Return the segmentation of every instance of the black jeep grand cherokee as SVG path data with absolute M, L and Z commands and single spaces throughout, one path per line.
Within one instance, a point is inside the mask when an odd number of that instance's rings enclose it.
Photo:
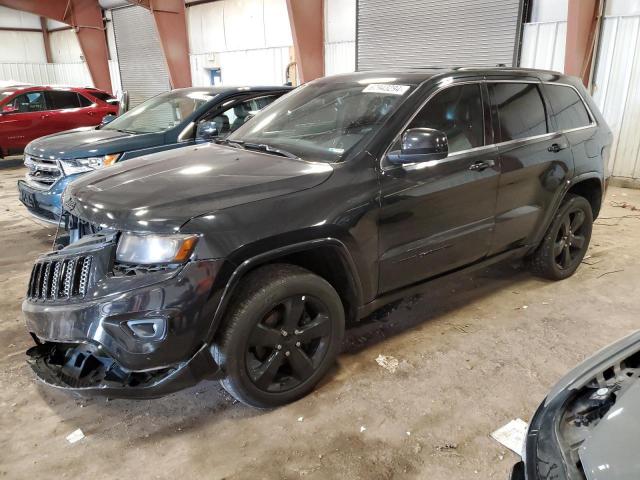
M 36 260 L 23 307 L 27 325 L 37 345 L 29 350 L 30 362 L 40 378 L 52 386 L 84 393 L 126 397 L 157 397 L 206 379 L 220 379 L 227 390 L 241 401 L 260 408 L 288 403 L 307 394 L 329 369 L 339 352 L 345 325 L 423 286 L 426 280 L 454 271 L 514 257 L 527 257 L 535 273 L 551 279 L 565 279 L 576 270 L 588 247 L 593 219 L 598 215 L 606 183 L 606 165 L 612 133 L 579 82 L 558 73 L 513 69 L 461 69 L 354 73 L 315 80 L 276 101 L 224 141 L 156 154 L 153 162 L 143 158 L 84 176 L 69 186 L 63 198 L 73 243 Z

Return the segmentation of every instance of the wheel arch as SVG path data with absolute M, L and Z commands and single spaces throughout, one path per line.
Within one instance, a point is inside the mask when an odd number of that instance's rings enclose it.
M 243 278 L 252 271 L 267 264 L 282 263 L 296 265 L 306 269 L 328 281 L 336 290 L 342 301 L 345 311 L 345 316 L 347 323 L 356 322 L 358 313 L 358 308 L 362 303 L 362 289 L 356 265 L 346 245 L 340 239 L 331 237 L 323 237 L 282 246 L 265 251 L 235 262 L 236 267 L 231 273 L 223 291 L 211 325 L 208 340 L 212 340 L 221 323 L 230 301 Z
M 597 218 L 601 209 L 604 193 L 603 181 L 599 173 L 595 172 L 591 172 L 579 176 L 573 179 L 568 189 L 563 196 L 563 201 L 567 194 L 573 194 L 583 196 L 590 204 L 592 209 L 594 221 Z
M 545 220 L 537 234 L 526 255 L 533 253 L 538 247 L 543 239 L 553 220 L 555 214 L 564 201 L 568 194 L 575 194 L 585 197 L 592 207 L 593 219 L 596 219 L 600 211 L 605 190 L 601 173 L 593 171 L 581 174 L 573 178 L 565 184 L 565 186 L 558 195 L 556 201 L 547 213 Z

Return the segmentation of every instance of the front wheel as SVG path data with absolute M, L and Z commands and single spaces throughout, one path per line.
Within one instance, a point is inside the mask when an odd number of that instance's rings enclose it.
M 340 297 L 332 286 L 322 278 L 300 267 L 281 264 L 262 267 L 247 275 L 233 299 L 220 334 L 213 346 L 214 356 L 226 376 L 221 382 L 224 388 L 239 401 L 256 408 L 271 408 L 291 402 L 309 393 L 321 379 L 334 362 L 339 352 L 344 332 L 344 310 Z
M 591 236 L 593 221 L 593 215 L 590 203 L 583 197 L 567 193 L 567 196 L 559 208 L 542 242 L 530 259 L 531 270 L 536 275 L 553 280 L 559 280 L 567 278 L 575 272 L 586 254 Z

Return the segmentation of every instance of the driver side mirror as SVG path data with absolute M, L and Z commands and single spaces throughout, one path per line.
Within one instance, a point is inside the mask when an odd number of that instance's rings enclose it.
M 405 131 L 402 136 L 401 141 L 401 150 L 389 152 L 387 156 L 390 163 L 395 164 L 405 164 L 418 163 L 445 159 L 448 155 L 448 144 L 447 135 L 442 131 L 429 128 L 413 128 Z
M 217 125 L 215 121 L 205 120 L 198 123 L 196 134 L 196 138 L 200 140 L 210 141 L 219 136 Z
M 20 110 L 18 108 L 12 105 L 6 105 L 2 107 L 2 109 L 1 113 L 3 114 L 7 114 L 17 112 Z

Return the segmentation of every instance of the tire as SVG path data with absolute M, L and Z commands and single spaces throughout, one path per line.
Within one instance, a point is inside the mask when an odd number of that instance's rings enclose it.
M 275 264 L 262 267 L 250 273 L 242 280 L 237 292 L 232 299 L 223 324 L 212 348 L 214 357 L 225 375 L 220 384 L 236 399 L 247 405 L 258 408 L 272 408 L 292 402 L 308 394 L 322 378 L 333 364 L 340 350 L 345 328 L 345 317 L 343 305 L 337 292 L 327 281 L 305 269 L 293 265 Z
M 569 277 L 574 274 L 586 254 L 591 236 L 593 221 L 593 215 L 590 203 L 583 197 L 572 194 L 568 194 L 560 206 L 542 242 L 529 260 L 530 268 L 535 275 L 552 280 L 561 280 Z

